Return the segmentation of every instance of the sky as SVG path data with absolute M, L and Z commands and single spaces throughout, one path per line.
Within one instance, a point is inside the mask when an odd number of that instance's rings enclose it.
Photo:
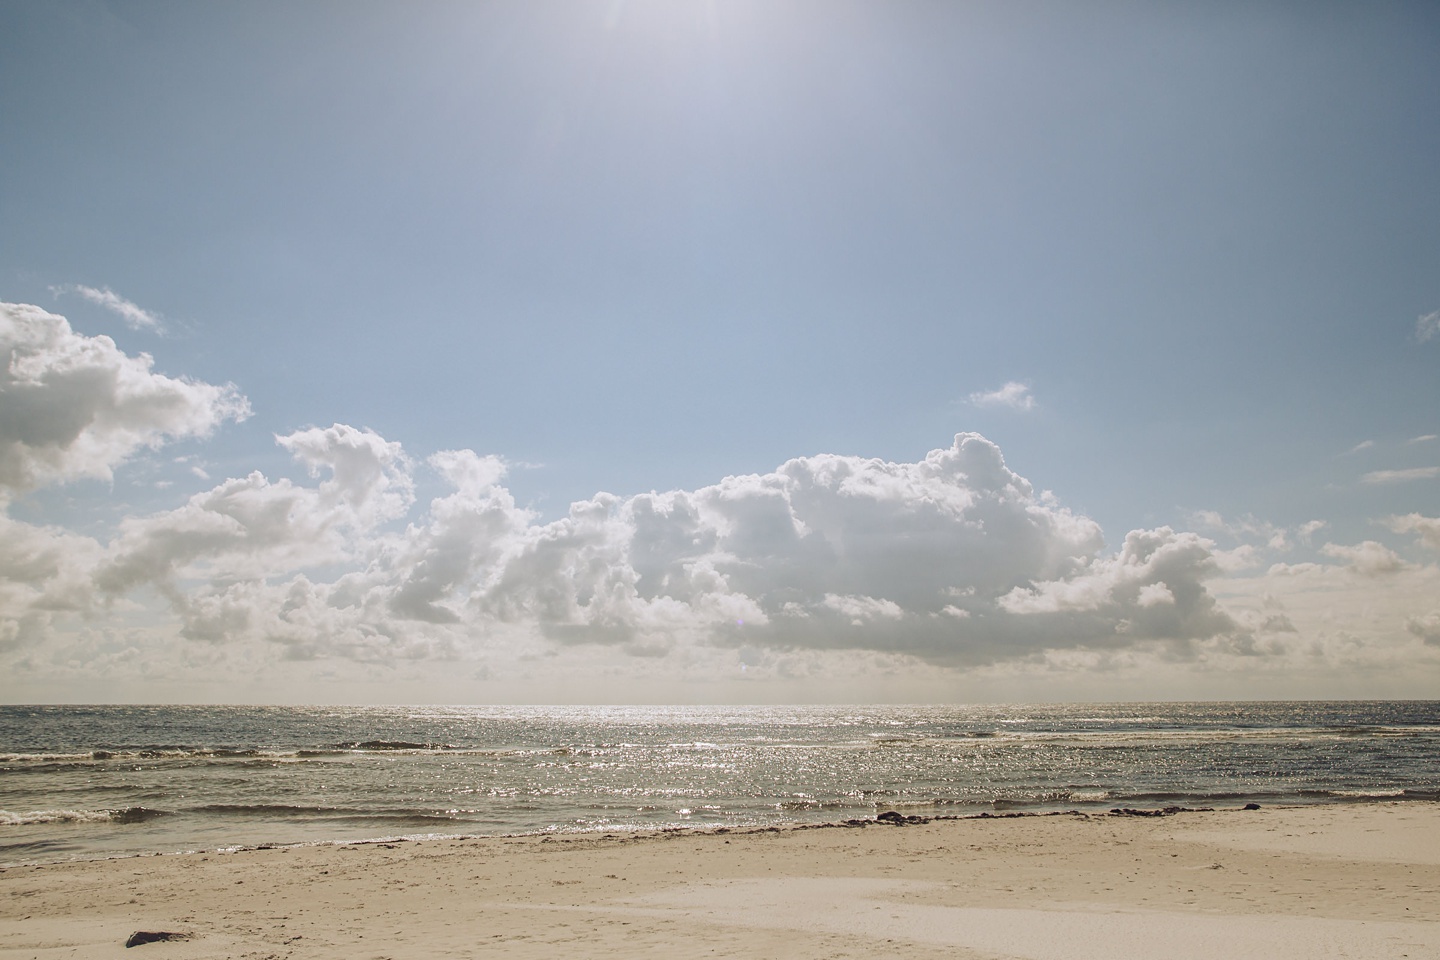
M 946 702 L 1434 697 L 1440 687 L 1440 12 L 1434 4 L 637 0 L 474 2 L 0 2 L 0 493 L 0 702 L 593 703 Z

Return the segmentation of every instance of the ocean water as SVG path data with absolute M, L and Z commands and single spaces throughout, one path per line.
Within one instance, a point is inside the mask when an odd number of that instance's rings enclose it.
M 915 707 L 290 707 L 0 706 L 0 864 L 249 846 L 384 838 L 765 825 L 872 817 L 889 810 L 926 815 L 1109 808 L 1440 799 L 1440 702 L 1370 702 L 1027 705 Z

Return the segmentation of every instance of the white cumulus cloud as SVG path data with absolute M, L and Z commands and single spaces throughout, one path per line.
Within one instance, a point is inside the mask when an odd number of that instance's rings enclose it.
M 1345 545 L 1330 543 L 1321 547 L 1322 554 L 1344 561 L 1353 572 L 1366 576 L 1377 576 L 1398 572 L 1404 569 L 1406 564 L 1396 553 L 1378 542 L 1368 540 L 1356 545 Z
M 1002 610 L 1047 621 L 1049 627 L 1088 637 L 1094 643 L 1118 644 L 1114 635 L 1186 641 L 1237 633 L 1239 625 L 1218 607 L 1203 582 L 1220 574 L 1211 542 L 1192 533 L 1179 533 L 1164 527 L 1154 530 L 1137 530 L 1128 534 L 1118 557 L 1091 559 L 1082 571 L 1069 577 L 1016 588 L 999 600 Z
M 0 651 L 25 645 L 33 645 L 49 637 L 56 618 L 69 614 L 92 612 L 94 593 L 89 574 L 101 553 L 101 546 L 92 539 L 54 528 L 27 524 L 0 514 Z
M 1395 533 L 1418 533 L 1421 543 L 1430 548 L 1440 550 L 1440 517 L 1427 517 L 1418 513 L 1390 516 L 1382 522 Z
M 170 599 L 185 637 L 218 641 L 256 638 L 281 644 L 291 656 L 416 657 L 522 644 L 605 645 L 648 659 L 689 649 L 867 650 L 948 665 L 1000 662 L 1049 649 L 1126 646 L 1153 640 L 1186 643 L 1239 630 L 1206 593 L 1203 581 L 1220 573 L 1207 540 L 1166 530 L 1133 532 L 1118 558 L 1102 559 L 1099 528 L 1062 508 L 1007 468 L 996 445 L 969 433 L 912 464 L 823 454 L 791 460 L 767 474 L 729 477 L 709 487 L 623 497 L 604 494 L 573 504 L 566 517 L 542 524 L 504 488 L 505 463 L 467 451 L 441 452 L 425 463 L 453 487 L 402 530 L 387 526 L 409 512 L 418 465 L 374 433 L 338 425 L 277 438 L 319 477 L 312 487 L 253 475 L 227 481 L 171 512 L 127 521 L 94 570 L 95 587 L 112 598 L 149 583 Z
M 339 425 L 326 429 L 310 429 L 276 439 L 313 472 L 327 475 L 313 488 L 284 480 L 271 481 L 258 472 L 226 481 L 208 491 L 194 495 L 184 506 L 161 514 L 125 520 L 95 573 L 96 586 L 115 595 L 145 583 L 157 585 L 173 596 L 179 596 L 181 581 L 205 580 L 228 583 L 259 580 L 320 565 L 353 561 L 368 549 L 363 539 L 380 524 L 403 516 L 413 501 L 413 485 L 402 450 L 373 433 Z
M 248 417 L 249 404 L 232 385 L 214 385 L 155 373 L 149 355 L 128 356 L 107 336 L 90 337 L 73 332 L 66 319 L 30 305 L 0 304 L 0 353 L 7 361 L 0 373 L 0 497 L 46 483 L 85 477 L 109 478 L 114 467 L 143 448 L 154 448 L 169 440 L 209 435 L 224 420 Z

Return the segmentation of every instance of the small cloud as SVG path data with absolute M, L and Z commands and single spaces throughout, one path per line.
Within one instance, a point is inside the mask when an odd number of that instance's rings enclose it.
M 1357 444 L 1348 450 L 1345 455 L 1353 455 L 1374 446 L 1376 442 L 1367 439 Z
M 198 465 L 190 466 L 190 472 L 198 478 L 204 481 L 209 481 L 211 478 L 207 471 Z
M 1440 334 L 1440 310 L 1417 317 L 1415 337 L 1418 342 L 1425 342 Z
M 1406 445 L 1412 445 L 1434 441 L 1440 436 L 1436 434 L 1427 434 L 1415 437 L 1406 441 Z
M 1375 576 L 1397 572 L 1405 568 L 1405 563 L 1396 553 L 1374 541 L 1365 541 L 1357 545 L 1326 544 L 1320 549 L 1323 554 L 1346 562 L 1349 569 L 1364 576 Z
M 1228 525 L 1223 517 L 1218 511 L 1210 510 L 1200 510 L 1191 512 L 1190 522 L 1194 525 L 1228 532 Z
M 1231 550 L 1221 550 L 1217 549 L 1213 551 L 1213 559 L 1218 569 L 1226 573 L 1238 573 L 1245 570 L 1252 569 L 1260 565 L 1261 561 L 1259 550 L 1251 544 L 1243 544 Z
M 1440 551 L 1440 517 L 1427 517 L 1418 513 L 1414 513 L 1402 516 L 1393 515 L 1380 521 L 1395 533 L 1419 533 L 1422 544 Z
M 970 404 L 981 407 L 1007 407 L 1021 411 L 1030 411 L 1038 405 L 1031 394 L 1029 386 L 1011 380 L 995 391 L 971 393 L 968 398 Z
M 163 322 L 158 314 L 145 310 L 133 302 L 117 294 L 108 287 L 98 288 L 77 284 L 51 288 L 52 292 L 58 294 L 66 292 L 74 293 L 91 302 L 119 315 L 132 330 L 146 330 L 156 333 L 163 333 L 165 329 Z
M 1428 645 L 1440 646 L 1440 611 L 1436 611 L 1422 617 L 1412 617 L 1407 619 L 1407 630 Z
M 1361 482 L 1368 484 L 1385 484 L 1440 477 L 1440 466 L 1431 466 L 1405 469 L 1372 471 L 1365 474 L 1361 477 Z
M 1228 520 L 1217 511 L 1209 510 L 1191 512 L 1190 522 L 1196 526 L 1222 532 L 1238 540 L 1264 540 L 1268 548 L 1281 551 L 1291 549 L 1290 533 L 1285 529 L 1267 521 L 1261 520 L 1249 514 L 1234 520 Z
M 1328 525 L 1327 521 L 1315 519 L 1301 524 L 1297 529 L 1297 533 L 1303 543 L 1308 546 L 1313 535 Z
M 826 594 L 820 605 L 849 618 L 852 625 L 861 625 L 867 621 L 877 619 L 901 619 L 904 614 L 903 609 L 893 601 L 866 596 Z

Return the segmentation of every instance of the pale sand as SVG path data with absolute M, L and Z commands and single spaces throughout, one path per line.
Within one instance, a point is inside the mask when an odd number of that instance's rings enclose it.
M 259 850 L 8 868 L 0 873 L 0 958 L 413 958 L 444 957 L 1027 958 L 1031 960 L 1313 960 L 1317 958 L 1440 958 L 1440 804 L 1412 803 L 1182 813 L 1164 818 L 1071 815 L 779 831 L 437 841 Z M 194 939 L 123 947 L 135 930 L 186 931 Z

